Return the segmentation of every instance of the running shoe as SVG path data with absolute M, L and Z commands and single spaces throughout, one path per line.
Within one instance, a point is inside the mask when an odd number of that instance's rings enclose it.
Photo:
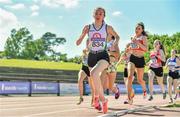
M 166 93 L 167 92 L 163 93 L 163 99 L 166 99 Z
M 128 100 L 128 104 L 132 105 L 133 103 L 133 98 L 129 99 Z
M 147 91 L 145 91 L 147 90 L 143 91 L 143 98 L 146 99 L 147 95 Z
M 171 97 L 169 103 L 173 103 L 173 99 Z
M 99 101 L 99 97 L 95 97 L 94 101 L 94 105 L 93 103 L 95 109 L 99 110 L 100 112 L 101 110 L 102 109 Z
M 102 110 L 104 114 L 106 114 L 108 110 L 108 101 L 109 100 L 105 99 L 105 102 L 102 103 Z
M 174 98 L 174 100 L 176 100 L 178 96 L 178 94 L 176 94 Z
M 118 91 L 119 92 L 115 93 L 115 99 L 118 99 L 120 95 L 120 92 L 118 86 L 116 86 L 116 87 Z
M 153 100 L 153 96 L 151 94 L 148 100 L 151 101 Z
M 128 104 L 128 99 L 124 101 L 124 104 Z
M 79 100 L 80 101 L 76 104 L 79 105 L 83 102 L 83 98 L 81 97 L 80 96 Z

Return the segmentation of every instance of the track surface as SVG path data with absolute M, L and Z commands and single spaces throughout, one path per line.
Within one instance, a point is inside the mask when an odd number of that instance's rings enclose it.
M 76 105 L 77 102 L 79 98 L 76 96 L 62 96 L 58 97 L 0 97 L 0 117 L 90 117 L 103 116 L 102 112 L 99 112 L 91 107 L 90 104 L 91 97 L 89 96 L 84 97 L 84 102 L 80 105 Z M 134 104 L 132 105 L 126 105 L 122 102 L 126 99 L 126 95 L 121 95 L 121 97 L 117 100 L 115 100 L 113 96 L 107 96 L 107 97 L 109 101 L 109 112 L 106 114 L 109 115 L 118 111 L 122 111 L 130 109 L 138 108 L 144 106 L 158 106 L 166 104 L 168 104 L 168 98 L 164 100 L 162 99 L 162 95 L 155 95 L 153 101 L 147 101 L 147 99 L 143 99 L 142 95 L 136 95 L 134 99 Z M 122 115 L 126 117 L 141 116 L 172 116 L 178 116 L 180 113 L 180 108 L 162 108 L 156 107 L 158 108 L 152 108 L 139 111 L 128 114 L 124 114 Z M 179 103 L 180 99 L 178 99 Z

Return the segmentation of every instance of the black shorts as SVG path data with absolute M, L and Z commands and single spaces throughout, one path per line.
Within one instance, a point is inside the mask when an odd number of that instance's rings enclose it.
M 180 77 L 179 73 L 177 72 L 179 71 L 173 71 L 175 72 L 169 71 L 168 75 L 174 79 L 179 79 Z
M 162 67 L 156 68 L 154 68 L 150 67 L 149 69 L 151 69 L 155 74 L 155 75 L 159 77 L 163 77 L 163 68 Z
M 107 52 L 108 51 L 101 51 L 103 52 L 95 53 L 89 52 L 88 57 L 88 66 L 92 68 L 93 67 L 96 65 L 99 60 L 106 60 L 109 64 L 109 56 Z
M 134 63 L 136 68 L 144 68 L 145 62 L 145 61 L 144 57 L 138 58 L 140 57 L 137 57 L 132 54 L 131 54 L 130 58 L 130 62 Z
M 86 74 L 89 78 L 90 76 L 90 72 L 88 66 L 82 65 L 82 69 Z
M 128 69 L 126 68 L 124 68 L 124 77 L 126 77 L 127 79 L 128 75 Z M 134 73 L 134 77 L 136 74 L 137 73 Z

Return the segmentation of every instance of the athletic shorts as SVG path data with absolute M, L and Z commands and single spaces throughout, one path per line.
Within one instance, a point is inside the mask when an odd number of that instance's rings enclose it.
M 128 75 L 128 69 L 126 68 L 124 68 L 124 75 L 123 73 L 124 77 L 126 77 L 127 79 Z M 134 73 L 134 77 L 136 74 L 137 73 Z
M 82 65 L 82 68 L 81 69 L 85 72 L 88 77 L 90 77 L 90 72 L 88 66 Z
M 88 55 L 88 66 L 92 68 L 93 67 L 97 64 L 97 62 L 101 60 L 106 60 L 109 64 L 110 59 L 109 61 L 109 56 L 107 52 L 108 51 L 104 51 L 95 53 L 93 52 L 92 54 L 91 50 Z
M 179 79 L 180 77 L 179 73 L 177 72 L 179 71 L 173 71 L 175 72 L 169 71 L 168 76 L 172 77 L 174 79 Z
M 138 58 L 140 57 L 137 57 L 132 54 L 131 54 L 130 58 L 130 62 L 134 63 L 136 68 L 144 68 L 145 62 L 145 61 L 144 57 Z
M 151 68 L 148 68 L 154 72 L 156 76 L 161 77 L 163 77 L 163 68 L 162 67 L 156 68 L 149 67 Z

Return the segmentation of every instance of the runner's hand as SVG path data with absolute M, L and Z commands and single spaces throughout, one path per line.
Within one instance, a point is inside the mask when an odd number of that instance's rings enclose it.
M 81 40 L 79 38 L 76 42 L 76 44 L 77 46 L 81 44 Z

